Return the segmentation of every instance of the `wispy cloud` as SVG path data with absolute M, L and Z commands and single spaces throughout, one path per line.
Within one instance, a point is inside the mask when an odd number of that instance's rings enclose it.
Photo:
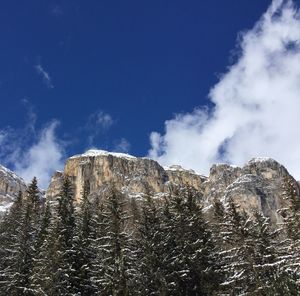
M 59 122 L 55 120 L 46 125 L 39 133 L 37 137 L 35 142 L 27 149 L 19 154 L 14 160 L 14 165 L 16 173 L 23 177 L 27 181 L 31 180 L 35 175 L 38 179 L 39 183 L 41 187 L 46 189 L 49 183 L 51 177 L 54 171 L 63 168 L 63 160 L 64 150 L 62 145 L 57 138 L 55 133 Z
M 62 9 L 62 7 L 57 5 L 57 6 L 54 7 L 51 11 L 51 12 L 53 15 L 59 17 L 57 16 L 62 16 L 64 13 Z
M 27 120 L 25 126 L 22 128 L 16 128 L 8 127 L 0 129 L 0 163 L 11 168 L 28 182 L 35 176 L 38 178 L 39 184 L 42 188 L 47 188 L 50 179 L 53 172 L 58 169 L 62 169 L 64 161 L 64 143 L 58 139 L 56 132 L 59 122 L 56 120 L 49 122 L 43 127 L 37 130 L 35 125 L 31 119 L 33 116 L 32 114 L 27 116 Z
M 239 43 L 239 55 L 236 62 L 229 67 L 228 72 L 223 75 L 218 83 L 210 90 L 209 97 L 215 107 L 210 110 L 196 108 L 192 113 L 180 114 L 165 123 L 165 131 L 163 135 L 155 132 L 151 133 L 151 148 L 149 155 L 164 164 L 178 163 L 188 168 L 193 168 L 199 172 L 207 173 L 212 163 L 217 162 L 227 162 L 237 164 L 242 164 L 253 156 L 270 156 L 283 163 L 296 177 L 300 178 L 300 139 L 299 135 L 300 117 L 300 18 L 299 11 L 294 5 L 292 1 L 274 0 L 267 11 L 250 31 L 242 33 Z
M 111 115 L 102 111 L 100 111 L 98 112 L 93 114 L 91 119 L 96 123 L 96 125 L 104 130 L 108 129 L 109 128 L 113 125 L 114 121 Z
M 115 125 L 115 121 L 111 115 L 101 110 L 100 110 L 96 112 L 95 112 L 90 115 L 86 124 L 84 128 L 87 131 L 88 135 L 88 146 L 93 146 L 95 141 L 99 135 L 105 133 L 114 123 Z
M 52 82 L 52 79 L 49 74 L 40 63 L 34 66 L 34 67 L 38 74 L 42 77 L 43 81 L 48 88 L 50 89 L 54 88 L 54 86 Z
M 121 140 L 116 141 L 115 145 L 113 150 L 116 152 L 120 152 L 127 153 L 130 151 L 131 144 L 130 143 L 127 139 L 123 138 L 119 139 Z

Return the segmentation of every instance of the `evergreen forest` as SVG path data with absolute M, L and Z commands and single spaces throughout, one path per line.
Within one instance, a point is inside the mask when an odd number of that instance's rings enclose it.
M 91 197 L 90 193 L 89 182 L 85 182 L 80 203 L 75 202 L 71 182 L 65 177 L 59 196 L 54 200 L 45 200 L 41 196 L 35 177 L 24 194 L 20 193 L 13 205 L 0 222 L 0 296 L 36 295 L 43 296 L 72 295 L 81 296 L 99 295 L 108 296 L 147 295 L 151 296 L 228 295 L 300 295 L 300 200 L 292 181 L 286 180 L 284 197 L 288 206 L 279 211 L 282 223 L 274 225 L 259 212 L 253 211 L 251 215 L 246 214 L 230 199 L 225 204 L 216 199 L 209 209 L 204 210 L 201 205 L 202 196 L 191 188 L 187 188 L 176 191 L 163 198 L 154 198 L 150 193 L 138 199 L 126 197 L 112 186 L 101 194 Z

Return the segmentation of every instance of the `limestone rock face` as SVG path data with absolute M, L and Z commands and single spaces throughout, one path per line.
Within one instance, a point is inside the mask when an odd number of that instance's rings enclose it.
M 203 185 L 203 189 L 206 203 L 210 204 L 214 197 L 219 198 L 229 185 L 233 183 L 241 174 L 241 168 L 233 166 L 226 164 L 216 164 L 211 167 L 209 176 L 207 180 Z
M 76 201 L 80 201 L 83 186 L 85 181 L 89 179 L 91 195 L 98 194 L 107 184 L 114 184 L 115 188 L 131 196 L 136 196 L 149 193 L 156 194 L 166 194 L 175 187 L 188 184 L 200 190 L 200 186 L 207 177 L 197 175 L 195 172 L 186 170 L 180 167 L 173 167 L 165 169 L 155 161 L 147 158 L 140 158 L 120 153 L 111 153 L 99 150 L 91 150 L 84 154 L 73 156 L 67 160 L 64 170 L 64 174 L 73 180 Z M 46 197 L 52 197 L 58 194 L 61 183 L 61 173 L 57 172 L 53 177 L 49 187 L 46 193 Z
M 207 197 L 206 204 L 211 204 L 213 198 L 216 197 L 225 202 L 229 199 L 232 199 L 242 209 L 251 214 L 252 210 L 257 209 L 263 212 L 265 215 L 270 217 L 273 222 L 279 222 L 281 217 L 277 214 L 277 210 L 285 206 L 285 202 L 283 196 L 283 186 L 286 178 L 292 178 L 297 188 L 299 187 L 296 181 L 291 177 L 286 169 L 276 161 L 270 158 L 256 158 L 251 160 L 242 168 L 227 166 L 229 165 L 218 165 L 212 167 L 207 183 L 205 185 L 205 192 Z
M 24 192 L 26 189 L 26 185 L 24 181 L 24 180 L 8 169 L 0 165 L 0 216 L 9 208 L 14 200 L 18 195 L 20 191 Z
M 63 183 L 63 177 L 64 173 L 60 171 L 56 171 L 53 175 L 50 182 L 48 189 L 46 191 L 46 196 L 49 197 L 53 198 L 59 195 L 60 190 Z
M 172 165 L 174 166 L 166 167 L 164 168 L 166 173 L 168 177 L 169 182 L 173 184 L 181 187 L 182 186 L 189 186 L 193 187 L 198 190 L 202 191 L 202 185 L 207 179 L 207 177 L 200 175 L 196 174 L 196 172 L 192 170 L 186 170 L 181 167 L 182 166 L 176 165 Z
M 91 195 L 97 195 L 109 185 L 113 184 L 119 190 L 131 197 L 138 197 L 143 194 L 151 193 L 156 196 L 166 195 L 174 189 L 191 185 L 203 195 L 203 206 L 209 208 L 215 197 L 225 203 L 231 199 L 243 209 L 250 214 L 255 208 L 261 211 L 275 222 L 281 221 L 276 211 L 284 206 L 283 191 L 284 178 L 292 178 L 284 167 L 274 160 L 269 158 L 258 158 L 250 160 L 244 167 L 237 167 L 226 164 L 217 164 L 212 166 L 208 177 L 202 176 L 191 170 L 186 170 L 179 166 L 163 167 L 153 160 L 146 158 L 140 158 L 120 153 L 114 153 L 98 150 L 91 150 L 84 154 L 73 156 L 66 161 L 64 174 L 73 180 L 76 201 L 80 202 L 81 194 L 85 181 L 89 180 Z M 56 172 L 45 195 L 50 198 L 58 195 L 61 188 L 63 172 Z M 295 185 L 299 188 L 298 184 L 295 180 Z

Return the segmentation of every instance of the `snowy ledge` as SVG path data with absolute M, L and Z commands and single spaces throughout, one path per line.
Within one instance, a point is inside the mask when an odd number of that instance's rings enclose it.
M 137 159 L 137 158 L 131 155 L 123 153 L 111 152 L 110 152 L 103 150 L 91 149 L 82 154 L 75 155 L 69 158 L 72 159 L 83 157 L 88 157 L 105 156 L 112 156 L 120 158 L 128 159 L 132 160 Z
M 277 163 L 277 161 L 276 161 L 272 158 L 268 157 L 255 157 L 257 158 L 253 158 L 247 162 L 249 163 L 253 163 L 266 162 L 275 162 Z
M 5 167 L 1 165 L 0 166 L 0 172 L 2 172 L 4 174 L 9 176 L 14 180 L 19 182 L 23 182 L 25 185 L 25 181 L 22 178 L 18 176 L 12 171 Z

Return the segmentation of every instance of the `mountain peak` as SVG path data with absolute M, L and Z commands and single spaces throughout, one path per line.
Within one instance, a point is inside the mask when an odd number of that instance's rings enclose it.
M 136 157 L 129 154 L 116 152 L 110 152 L 105 150 L 91 149 L 89 151 L 88 149 L 85 153 L 72 156 L 70 159 L 84 157 L 89 157 L 106 156 L 111 156 L 120 158 L 131 159 L 131 160 L 136 159 Z

